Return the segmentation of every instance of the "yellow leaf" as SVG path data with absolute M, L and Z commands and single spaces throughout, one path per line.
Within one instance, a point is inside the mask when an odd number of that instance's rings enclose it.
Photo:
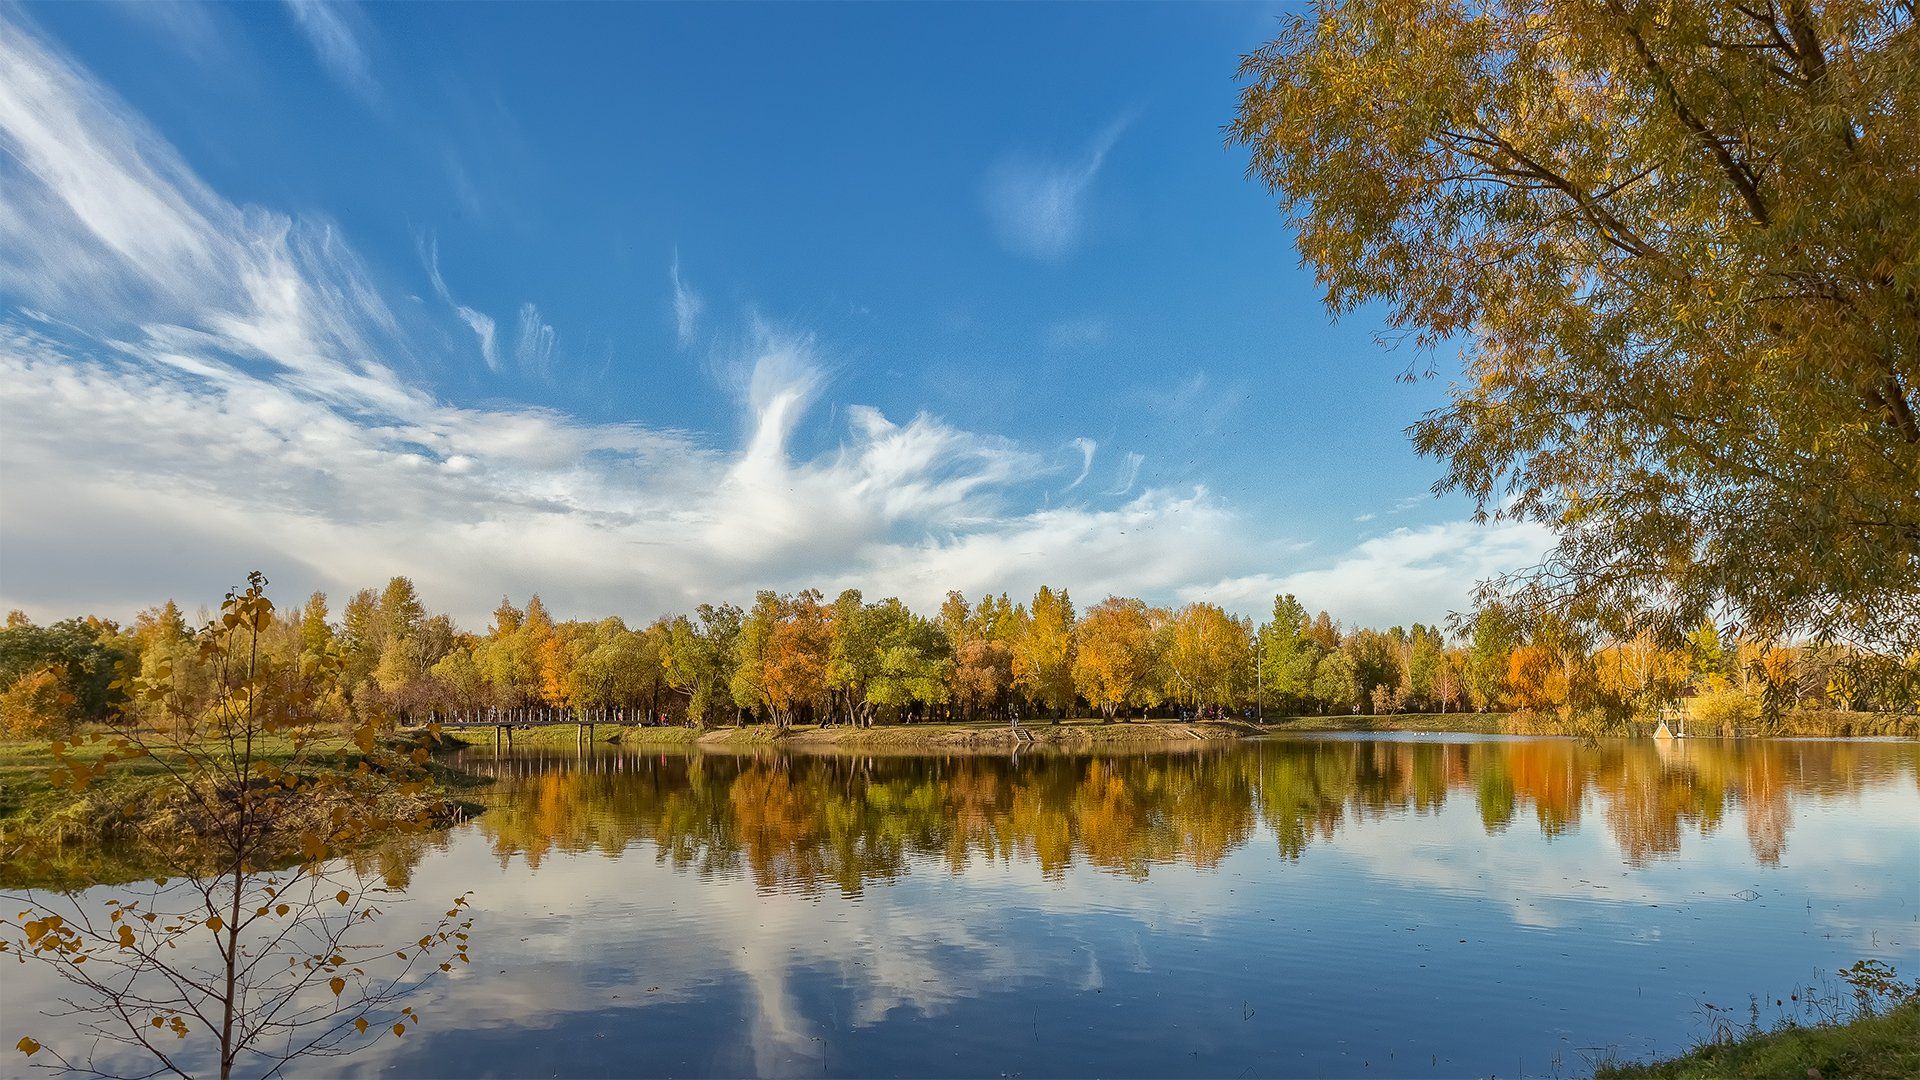
M 337 902 L 343 906 L 347 904 L 350 898 L 350 894 L 346 890 L 342 890 L 337 893 L 335 898 Z
M 224 927 L 224 921 L 217 915 L 209 918 L 206 923 L 207 928 L 217 933 Z
M 123 948 L 133 948 L 135 941 L 134 934 L 130 926 L 124 923 L 119 926 L 118 939 L 119 945 Z
M 354 1024 L 356 1030 L 363 1033 L 367 1030 L 368 1024 L 367 1020 L 363 1017 L 355 1019 Z
M 330 980 L 329 986 L 333 993 L 336 997 L 340 996 L 344 989 L 346 984 L 344 979 L 336 976 Z
M 41 1045 L 30 1037 L 23 1036 L 16 1045 L 16 1048 L 24 1054 L 31 1056 L 38 1052 L 41 1047 Z
M 395 1036 L 400 1036 L 404 1034 L 405 1028 L 405 1023 L 395 1023 L 392 1028 L 392 1030 Z

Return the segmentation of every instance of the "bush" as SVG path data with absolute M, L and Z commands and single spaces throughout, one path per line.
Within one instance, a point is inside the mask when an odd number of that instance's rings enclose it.
M 1699 735 L 1736 735 L 1755 726 L 1763 715 L 1759 695 L 1737 688 L 1703 692 L 1692 699 L 1689 709 L 1688 733 Z
M 75 696 L 68 690 L 65 667 L 50 665 L 22 676 L 0 695 L 0 732 L 12 739 L 36 739 L 66 732 L 70 729 L 74 714 Z

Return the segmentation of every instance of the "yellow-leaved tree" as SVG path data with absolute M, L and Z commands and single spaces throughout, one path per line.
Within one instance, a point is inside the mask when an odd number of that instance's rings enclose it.
M 1795 0 L 1783 3 L 1324 0 L 1242 64 L 1245 85 L 1231 135 L 1251 150 L 1251 171 L 1275 192 L 1336 313 L 1381 303 L 1393 328 L 1427 347 L 1463 345 L 1465 369 L 1446 404 L 1413 427 L 1415 446 L 1447 464 L 1441 487 L 1466 491 L 1487 512 L 1549 524 L 1559 544 L 1538 568 L 1491 585 L 1513 610 L 1561 610 L 1621 633 L 1656 627 L 1670 640 L 1717 611 L 1761 632 L 1808 630 L 1911 651 L 1920 643 L 1920 168 L 1920 30 L 1905 0 Z
M 1076 628 L 1076 646 L 1072 669 L 1075 689 L 1111 722 L 1122 708 L 1147 706 L 1157 698 L 1154 624 L 1145 603 L 1136 599 L 1110 597 L 1087 612 Z

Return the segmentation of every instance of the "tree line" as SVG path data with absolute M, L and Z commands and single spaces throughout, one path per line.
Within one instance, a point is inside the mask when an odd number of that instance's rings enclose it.
M 1106 719 L 1475 711 L 1646 718 L 1683 700 L 1706 729 L 1760 730 L 1792 709 L 1903 712 L 1916 707 L 1920 659 L 1734 632 L 1705 623 L 1682 639 L 1604 637 L 1582 624 L 1488 606 L 1455 626 L 1351 627 L 1282 594 L 1261 623 L 1203 601 L 1170 608 L 1114 596 L 1080 612 L 1066 590 L 1042 587 L 1027 601 L 951 592 L 932 615 L 916 613 L 895 597 L 870 602 L 853 588 L 828 601 L 819 591 L 760 592 L 750 607 L 712 603 L 635 628 L 619 617 L 557 621 L 536 594 L 520 607 L 504 597 L 485 632 L 463 631 L 447 614 L 430 614 L 410 578 L 393 577 L 383 589 L 357 591 L 335 617 L 325 594 L 316 592 L 297 610 L 276 615 L 260 635 L 262 649 L 287 664 L 336 663 L 342 675 L 318 708 L 346 724 L 377 715 L 410 720 L 539 716 L 712 726 L 756 722 L 779 726 L 1056 718 L 1095 713 Z M 0 729 L 17 737 L 71 730 L 80 721 L 156 724 L 214 693 L 180 605 L 170 600 L 122 624 L 90 615 L 40 627 L 15 611 L 0 636 Z M 165 705 L 129 700 L 116 688 L 117 673 L 150 677 L 167 671 L 173 699 Z

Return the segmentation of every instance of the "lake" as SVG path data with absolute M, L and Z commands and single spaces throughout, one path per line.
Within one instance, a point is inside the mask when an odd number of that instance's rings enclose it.
M 584 753 L 464 751 L 461 765 L 499 778 L 481 818 L 387 857 L 389 877 L 431 897 L 474 891 L 475 963 L 419 997 L 422 1026 L 324 1069 L 409 1075 L 1503 1076 L 1586 1074 L 1596 1058 L 1674 1052 L 1707 1035 L 1716 1015 L 1766 1023 L 1854 960 L 1878 958 L 1920 976 L 1920 745 L 1907 741 L 1651 740 L 1324 735 L 1081 755 L 729 755 L 594 748 Z M 6 991 L 8 1029 L 24 1018 L 21 983 Z

